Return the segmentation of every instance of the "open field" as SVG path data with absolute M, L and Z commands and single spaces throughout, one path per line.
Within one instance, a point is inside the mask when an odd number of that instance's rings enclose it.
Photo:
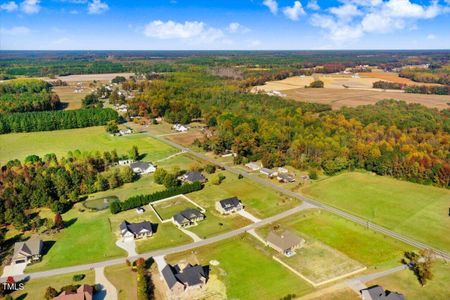
M 77 75 L 61 76 L 57 76 L 56 79 L 59 79 L 63 81 L 70 82 L 91 81 L 95 80 L 100 81 L 110 81 L 117 76 L 122 76 L 126 78 L 130 78 L 129 77 L 134 75 L 134 73 L 105 73 L 101 74 L 83 74 Z
M 195 140 L 198 139 L 202 141 L 204 140 L 204 135 L 200 130 L 196 129 L 192 129 L 185 133 L 184 133 L 169 135 L 165 137 L 165 138 L 183 146 L 187 147 L 192 145 Z
M 153 204 L 151 204 L 152 206 L 161 218 L 163 220 L 171 219 L 174 215 L 188 208 L 195 208 L 199 209 L 195 205 L 188 201 L 184 198 L 180 196 L 174 198 L 163 201 Z
M 416 299 L 431 300 L 450 299 L 450 291 L 448 283 L 450 282 L 450 264 L 437 260 L 433 265 L 432 272 L 434 276 L 432 280 L 428 281 L 426 285 L 422 287 L 411 270 L 403 270 L 387 276 L 366 283 L 367 286 L 378 285 L 383 286 L 385 289 L 401 293 L 408 299 Z
M 316 209 L 305 211 L 284 219 L 276 223 L 258 230 L 258 233 L 265 237 L 272 226 L 277 225 L 297 232 L 299 236 L 305 237 L 306 241 L 309 237 L 321 242 L 370 268 L 387 268 L 397 266 L 402 258 L 404 251 L 412 250 L 412 247 L 363 227 L 352 222 L 326 212 Z
M 108 210 L 99 212 L 79 211 L 82 206 L 79 204 L 68 212 L 62 215 L 64 221 L 69 223 L 66 227 L 58 233 L 49 236 L 45 235 L 40 237 L 47 242 L 44 247 L 49 248 L 47 253 L 43 257 L 42 261 L 26 268 L 28 272 L 45 270 L 55 268 L 105 260 L 122 256 L 125 256 L 126 252 L 115 245 L 116 237 L 112 231 L 107 217 L 110 213 Z
M 54 276 L 43 278 L 33 279 L 26 283 L 24 290 L 15 292 L 11 294 L 15 299 L 26 300 L 45 299 L 44 297 L 47 287 L 51 286 L 59 292 L 60 289 L 65 286 L 79 284 L 79 285 L 84 284 L 95 285 L 95 271 L 84 271 L 82 272 L 72 273 Z M 73 276 L 79 274 L 84 274 L 86 277 L 81 281 L 77 282 L 73 281 Z
M 130 267 L 125 264 L 113 265 L 115 266 L 106 267 L 104 271 L 105 275 L 110 282 L 116 287 L 118 295 L 118 300 L 137 300 L 137 289 L 136 272 L 133 272 Z
M 385 72 L 381 70 L 377 69 L 372 69 L 372 72 L 362 72 L 358 74 L 363 78 L 375 78 L 379 80 L 383 80 L 402 84 L 413 85 L 420 85 L 437 86 L 441 84 L 425 83 L 412 81 L 411 79 L 400 77 L 399 78 L 398 73 L 392 72 Z
M 53 90 L 60 98 L 61 102 L 65 105 L 67 105 L 67 107 L 63 107 L 68 110 L 75 109 L 80 109 L 82 105 L 82 100 L 87 94 L 91 93 L 91 88 L 89 88 L 87 83 L 86 83 L 83 90 L 78 93 L 73 92 L 75 91 L 76 86 L 75 84 L 71 84 L 67 86 L 62 86 L 54 87 Z
M 383 176 L 378 176 L 368 173 L 353 172 L 341 174 L 312 184 L 302 189 L 305 194 L 323 202 L 367 219 L 373 222 L 418 240 L 448 251 L 450 250 L 450 237 L 449 233 L 450 221 L 448 214 L 448 208 L 450 204 L 450 191 L 440 188 L 416 184 Z
M 270 256 L 265 253 L 262 245 L 252 237 L 248 235 L 242 235 L 235 238 L 229 239 L 218 243 L 195 249 L 195 252 L 180 253 L 168 256 L 167 261 L 172 264 L 177 263 L 182 260 L 186 260 L 192 263 L 198 262 L 203 265 L 209 265 L 211 276 L 217 276 L 225 285 L 228 299 L 279 299 L 293 293 L 297 296 L 304 295 L 312 291 L 312 287 L 307 283 L 272 259 Z M 210 260 L 217 260 L 220 264 L 216 266 L 210 265 Z
M 50 132 L 16 133 L 0 135 L 0 163 L 5 163 L 12 159 L 22 159 L 31 154 L 40 155 L 44 155 L 48 153 L 54 153 L 58 156 L 65 156 L 68 151 L 73 151 L 77 149 L 81 151 L 110 151 L 116 149 L 119 155 L 126 154 L 131 148 L 134 145 L 138 146 L 139 152 L 145 155 L 143 160 L 150 161 L 161 159 L 177 152 L 177 150 L 168 145 L 153 139 L 143 134 L 134 134 L 127 136 L 118 137 L 107 134 L 103 126 L 78 129 L 59 130 Z
M 410 103 L 419 103 L 428 107 L 442 109 L 449 108 L 450 96 L 442 95 L 411 94 L 393 90 L 389 91 L 363 90 L 349 89 L 309 89 L 299 88 L 282 92 L 289 98 L 300 101 L 327 104 L 331 105 L 333 109 L 338 109 L 344 106 L 352 107 L 362 105 L 374 104 L 379 101 L 385 99 L 392 99 L 401 100 Z

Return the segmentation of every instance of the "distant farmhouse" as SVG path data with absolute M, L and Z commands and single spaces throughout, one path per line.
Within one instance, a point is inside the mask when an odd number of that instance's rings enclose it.
M 277 178 L 278 181 L 280 182 L 287 183 L 291 182 L 295 182 L 295 177 L 293 175 L 284 173 L 278 173 Z
M 235 213 L 243 209 L 244 207 L 241 201 L 236 197 L 231 197 L 233 198 L 229 198 L 218 201 L 215 203 L 216 210 L 222 214 L 226 215 Z
M 132 238 L 136 239 L 149 237 L 153 235 L 152 226 L 151 222 L 145 221 L 138 223 L 130 223 L 126 221 L 123 221 L 120 225 L 120 233 L 123 238 Z
M 184 228 L 196 225 L 198 221 L 201 221 L 205 219 L 205 215 L 198 210 L 193 208 L 188 208 L 178 213 L 172 217 L 172 222 L 180 228 Z
M 175 131 L 180 132 L 186 132 L 188 131 L 188 127 L 184 125 L 178 124 L 176 124 L 172 127 Z
M 132 129 L 128 128 L 123 128 L 125 129 L 120 129 L 118 133 L 118 134 L 122 136 L 132 134 Z
M 130 166 L 132 169 L 134 173 L 138 174 L 143 175 L 155 172 L 156 171 L 156 167 L 152 164 L 147 162 L 138 161 L 130 164 Z
M 202 182 L 200 183 L 205 183 L 207 179 L 202 175 L 202 173 L 195 171 L 191 172 L 188 172 L 185 174 L 179 177 L 179 179 L 183 182 L 189 183 L 193 183 L 197 181 Z
M 178 265 L 172 266 L 168 264 L 161 272 L 164 279 L 173 297 L 181 296 L 184 293 L 194 289 L 201 289 L 205 286 L 208 279 L 208 275 L 207 268 L 199 265 L 195 265 L 187 264 L 184 268 Z
M 259 164 L 255 162 L 251 162 L 244 165 L 246 166 L 246 167 L 253 171 L 257 171 L 261 169 L 261 164 Z
M 287 230 L 286 230 L 281 233 L 276 232 L 272 230 L 268 235 L 266 241 L 267 245 L 282 254 L 289 257 L 295 255 L 295 250 L 304 246 L 305 240 L 299 237 L 293 233 Z
M 278 173 L 275 171 L 271 169 L 266 168 L 262 168 L 261 170 L 260 168 L 260 173 L 261 173 L 269 177 L 270 178 L 271 178 L 277 175 Z
M 36 236 L 32 236 L 30 239 L 24 242 L 19 242 L 15 243 L 14 247 L 14 251 L 12 259 L 12 263 L 15 264 L 24 263 L 29 264 L 40 260 L 42 256 L 43 248 L 43 241 Z
M 364 289 L 360 290 L 362 300 L 405 300 L 406 298 L 402 294 L 386 290 L 382 287 L 377 285 Z
M 82 284 L 76 291 L 77 292 L 64 291 L 58 296 L 52 299 L 55 300 L 92 300 L 93 298 L 94 290 L 92 286 L 86 284 Z

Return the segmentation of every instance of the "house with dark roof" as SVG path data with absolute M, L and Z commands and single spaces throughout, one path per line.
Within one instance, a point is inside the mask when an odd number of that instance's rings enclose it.
M 42 255 L 43 249 L 43 241 L 36 236 L 32 236 L 30 239 L 24 242 L 16 242 L 14 246 L 14 250 L 12 260 L 12 264 L 25 263 L 29 264 L 35 262 L 40 260 Z
M 282 254 L 289 257 L 295 255 L 295 250 L 304 246 L 305 240 L 299 237 L 290 231 L 286 230 L 280 233 L 280 232 L 271 231 L 268 235 L 266 239 L 267 245 Z
M 236 197 L 231 197 L 233 198 L 229 198 L 218 201 L 215 204 L 216 210 L 220 212 L 222 214 L 226 215 L 235 213 L 243 209 L 244 207 L 241 201 Z
M 204 287 L 208 279 L 208 275 L 207 268 L 199 265 L 194 265 L 188 264 L 184 267 L 178 265 L 172 266 L 168 264 L 162 269 L 161 273 L 173 297 L 174 296 L 180 296 L 184 293 L 192 289 L 200 289 Z
M 378 285 L 374 285 L 365 289 L 360 290 L 362 300 L 405 300 L 406 298 L 402 294 L 395 292 L 393 292 L 386 290 L 382 287 Z
M 94 290 L 92 286 L 86 284 L 82 284 L 76 291 L 77 292 L 64 291 L 59 295 L 56 297 L 52 299 L 54 300 L 92 300 L 93 298 Z
M 178 213 L 172 217 L 172 222 L 176 225 L 181 228 L 184 228 L 196 225 L 198 221 L 204 220 L 205 216 L 205 215 L 198 210 L 193 208 L 188 208 Z
M 293 175 L 284 173 L 278 173 L 277 178 L 278 181 L 280 182 L 287 183 L 291 182 L 295 182 L 295 177 Z
M 192 171 L 194 172 L 188 172 L 178 178 L 183 182 L 192 183 L 193 183 L 197 181 L 202 183 L 206 182 L 207 179 L 201 173 L 197 171 Z
M 132 162 L 130 165 L 134 173 L 138 174 L 143 175 L 150 173 L 152 173 L 156 171 L 156 167 L 152 164 L 147 162 L 138 161 L 136 162 Z
M 124 221 L 119 225 L 120 231 L 120 235 L 124 238 L 132 238 L 137 239 L 152 236 L 153 234 L 152 228 L 152 224 L 148 221 L 144 221 L 139 223 L 130 223 L 126 221 Z

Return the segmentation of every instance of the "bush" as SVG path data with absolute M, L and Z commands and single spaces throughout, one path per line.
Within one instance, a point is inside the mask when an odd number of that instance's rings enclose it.
M 205 170 L 208 174 L 212 174 L 215 173 L 216 169 L 216 166 L 211 164 L 207 164 L 209 165 L 206 165 Z
M 317 170 L 313 169 L 310 169 L 308 173 L 309 178 L 313 180 L 314 180 L 318 179 L 318 175 Z
M 154 173 L 154 179 L 155 183 L 159 184 L 163 184 L 165 178 L 168 173 L 166 170 L 162 168 L 158 168 Z
M 76 282 L 83 280 L 85 278 L 85 274 L 77 274 L 73 276 L 73 281 L 77 281 Z
M 212 181 L 212 184 L 216 185 L 220 185 L 226 177 L 221 173 L 218 174 L 212 178 L 211 183 Z
M 239 174 L 238 177 L 238 179 L 243 179 L 244 178 L 242 174 Z
M 320 80 L 316 80 L 312 82 L 311 83 L 309 86 L 309 88 L 323 88 L 324 86 L 324 82 Z

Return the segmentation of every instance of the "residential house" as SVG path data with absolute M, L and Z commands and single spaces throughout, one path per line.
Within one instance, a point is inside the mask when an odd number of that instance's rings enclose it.
M 262 165 L 255 162 L 251 162 L 244 165 L 246 166 L 246 167 L 253 171 L 257 171 L 261 169 L 262 166 L 260 166 Z
M 282 254 L 289 257 L 295 254 L 295 250 L 304 246 L 305 240 L 299 237 L 290 231 L 286 230 L 280 233 L 272 230 L 267 237 L 266 241 L 267 245 Z
M 393 292 L 386 290 L 382 287 L 378 285 L 374 285 L 365 289 L 360 290 L 362 300 L 405 300 L 406 298 L 402 294 L 395 292 Z
M 205 216 L 205 215 L 198 210 L 193 208 L 188 208 L 178 213 L 172 217 L 172 222 L 176 225 L 181 228 L 184 228 L 196 225 L 198 221 L 204 220 Z
M 162 269 L 161 273 L 171 293 L 172 297 L 182 296 L 184 293 L 194 289 L 200 289 L 205 286 L 208 279 L 208 273 L 207 268 L 199 265 L 194 265 L 188 264 L 184 267 L 179 265 L 172 266 L 168 264 Z
M 197 171 L 192 171 L 194 172 L 188 172 L 178 178 L 183 182 L 192 183 L 198 181 L 202 183 L 206 182 L 207 179 L 201 173 Z
M 271 178 L 277 175 L 278 173 L 275 171 L 271 169 L 266 168 L 262 168 L 261 170 L 260 168 L 260 173 L 261 173 L 269 177 L 270 178 Z
M 15 264 L 24 263 L 29 264 L 40 260 L 42 256 L 43 248 L 43 241 L 38 238 L 38 237 L 34 235 L 28 240 L 24 242 L 16 242 L 14 246 L 14 250 L 12 259 L 12 263 Z
M 123 128 L 125 129 L 120 129 L 119 132 L 120 135 L 125 136 L 123 135 L 128 135 L 132 133 L 132 130 L 129 128 Z
M 55 300 L 92 300 L 93 298 L 94 290 L 92 286 L 85 284 L 83 284 L 74 292 L 63 291 L 61 294 L 54 298 L 52 299 Z
M 133 172 L 138 174 L 143 175 L 150 173 L 152 173 L 156 171 L 156 167 L 153 165 L 151 163 L 138 161 L 139 162 L 134 162 L 130 164 L 131 169 L 132 167 Z
M 278 174 L 282 173 L 285 174 L 283 173 L 288 173 L 289 172 L 288 169 L 287 169 L 283 167 L 278 167 L 277 170 Z
M 236 197 L 231 197 L 233 198 L 229 198 L 221 200 L 216 202 L 215 206 L 217 211 L 218 211 L 222 214 L 226 215 L 228 214 L 232 214 L 239 211 L 243 209 L 244 207 L 241 201 Z
M 307 181 L 311 179 L 310 178 L 309 175 L 302 175 L 301 178 L 303 181 Z
M 120 160 L 118 161 L 118 165 L 123 166 L 127 166 L 131 165 L 134 161 L 129 159 L 124 159 L 126 160 Z
M 188 127 L 184 125 L 178 124 L 176 124 L 172 127 L 175 131 L 180 132 L 186 132 L 188 131 Z
M 278 173 L 277 178 L 278 181 L 281 182 L 287 183 L 291 182 L 295 182 L 295 177 L 293 175 L 289 174 L 284 174 L 284 173 L 282 174 Z
M 119 225 L 120 231 L 120 235 L 124 238 L 132 238 L 137 239 L 147 237 L 149 237 L 153 235 L 152 225 L 149 221 L 145 221 L 138 223 L 130 223 L 126 221 L 124 221 Z

